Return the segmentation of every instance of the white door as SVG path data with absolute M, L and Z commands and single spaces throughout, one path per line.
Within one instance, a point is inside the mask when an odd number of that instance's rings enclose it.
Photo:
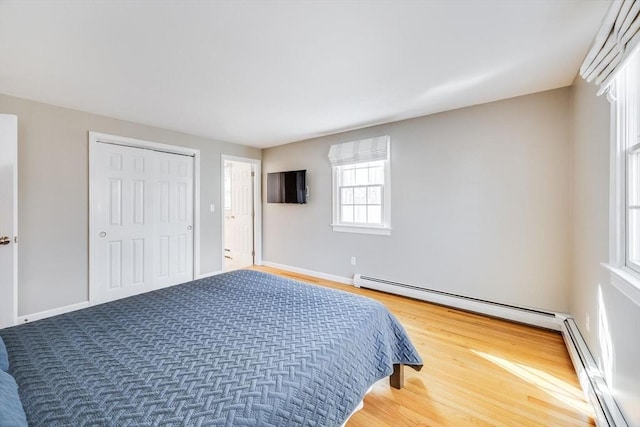
M 153 214 L 155 225 L 154 238 L 155 256 L 154 283 L 156 288 L 169 286 L 193 280 L 193 158 L 188 156 L 158 152 L 152 152 L 155 158 L 156 179 L 154 183 Z
M 17 249 L 16 245 L 17 227 L 17 115 L 0 114 L 0 329 L 14 324 L 17 316 Z
M 193 280 L 193 157 L 99 142 L 95 146 L 92 182 L 92 206 L 94 242 L 92 257 L 92 303 L 106 302 L 163 287 Z
M 225 178 L 225 190 L 225 270 L 248 267 L 254 264 L 254 207 L 253 203 L 254 197 L 254 173 L 252 164 L 242 162 L 226 160 L 224 166 L 226 171 Z

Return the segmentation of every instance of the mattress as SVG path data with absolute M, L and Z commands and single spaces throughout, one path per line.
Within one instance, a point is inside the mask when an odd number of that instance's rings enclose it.
M 30 425 L 67 425 L 142 426 L 165 425 L 222 426 L 340 426 L 355 409 L 373 383 L 391 374 L 394 364 L 405 364 L 420 369 L 422 361 L 400 323 L 381 303 L 348 293 L 302 283 L 255 271 L 242 270 L 219 275 L 34 322 L 0 330 L 9 354 L 9 373 L 16 379 L 21 400 Z

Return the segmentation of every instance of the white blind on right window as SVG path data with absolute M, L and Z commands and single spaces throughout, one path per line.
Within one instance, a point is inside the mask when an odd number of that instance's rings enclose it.
M 599 94 L 604 93 L 615 78 L 625 61 L 640 44 L 640 0 L 614 0 L 611 4 L 610 8 L 602 23 L 593 45 L 587 55 L 580 69 L 580 74 L 588 83 L 595 79 L 595 83 L 601 86 Z
M 385 160 L 389 160 L 389 146 L 390 136 L 381 136 L 378 137 L 332 145 L 329 152 L 328 156 L 332 166 L 339 166 L 347 164 L 353 164 L 376 161 Z

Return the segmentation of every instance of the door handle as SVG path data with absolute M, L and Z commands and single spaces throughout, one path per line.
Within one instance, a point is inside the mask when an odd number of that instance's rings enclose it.
M 10 244 L 11 240 L 8 236 L 2 236 L 4 237 L 0 237 L 0 245 L 6 245 Z

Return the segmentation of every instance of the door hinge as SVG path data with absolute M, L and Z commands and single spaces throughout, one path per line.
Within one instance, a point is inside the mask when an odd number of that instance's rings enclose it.
M 251 171 L 251 176 L 254 177 L 255 177 L 255 172 L 253 171 Z
M 255 257 L 255 251 L 253 251 L 252 250 L 251 255 Z

